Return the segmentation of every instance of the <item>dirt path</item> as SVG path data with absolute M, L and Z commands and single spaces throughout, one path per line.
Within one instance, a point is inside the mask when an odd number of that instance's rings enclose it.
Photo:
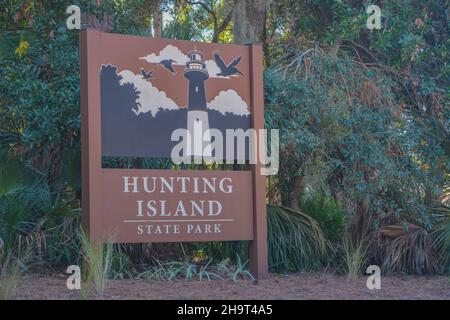
M 390 276 L 381 278 L 381 290 L 367 290 L 366 285 L 366 277 L 351 281 L 347 281 L 346 277 L 323 273 L 304 273 L 302 274 L 278 275 L 272 274 L 268 280 L 261 281 L 256 287 L 251 281 L 241 280 L 237 282 L 225 281 L 186 281 L 180 280 L 160 282 L 137 280 L 114 280 L 109 282 L 103 298 L 108 299 L 438 299 L 450 300 L 450 277 Z M 24 279 L 19 288 L 17 299 L 79 299 L 81 294 L 77 291 L 71 291 L 66 288 L 66 278 L 62 275 L 54 277 L 34 275 Z

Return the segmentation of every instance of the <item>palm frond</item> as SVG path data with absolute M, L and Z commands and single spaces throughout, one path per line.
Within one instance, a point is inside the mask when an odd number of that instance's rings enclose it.
M 376 240 L 372 241 L 372 252 L 378 251 L 378 259 L 377 264 L 379 263 L 383 272 L 387 273 L 394 272 L 399 272 L 419 274 L 433 273 L 440 271 L 440 256 L 430 234 L 423 228 L 414 225 L 410 228 L 406 228 L 401 232 L 397 225 L 387 229 L 383 228 L 381 230 L 386 231 L 384 236 L 381 231 Z
M 450 207 L 442 203 L 437 203 L 432 206 L 431 210 L 439 216 L 440 223 L 438 225 L 437 229 L 435 233 L 435 239 L 436 245 L 442 253 L 445 263 L 447 263 L 447 266 L 450 270 Z
M 268 239 L 269 265 L 272 270 L 277 271 L 291 271 L 314 268 L 320 266 L 327 254 L 329 244 L 322 231 L 319 225 L 313 218 L 302 212 L 296 211 L 285 207 L 269 205 L 267 208 L 268 214 Z

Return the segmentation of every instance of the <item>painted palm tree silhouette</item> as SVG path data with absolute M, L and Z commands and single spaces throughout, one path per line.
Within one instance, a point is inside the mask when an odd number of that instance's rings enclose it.
M 215 61 L 221 72 L 217 73 L 217 76 L 228 77 L 226 76 L 231 76 L 237 74 L 243 75 L 243 73 L 238 69 L 236 67 L 240 62 L 242 57 L 240 55 L 239 57 L 232 60 L 232 62 L 227 65 L 225 64 L 218 51 L 215 51 L 214 54 Z

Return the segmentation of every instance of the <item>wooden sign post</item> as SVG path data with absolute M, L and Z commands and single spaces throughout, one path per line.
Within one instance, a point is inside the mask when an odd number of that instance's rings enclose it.
M 112 234 L 115 241 L 120 243 L 249 240 L 250 272 L 259 280 L 268 276 L 267 243 L 267 230 L 264 177 L 260 173 L 260 165 L 255 163 L 250 171 L 121 169 L 102 168 L 102 156 L 170 158 L 180 141 L 172 137 L 178 128 L 194 134 L 199 122 L 207 129 L 214 129 L 223 134 L 226 146 L 236 139 L 227 135 L 227 130 L 264 129 L 262 51 L 259 46 L 222 45 L 109 34 L 91 30 L 82 30 L 81 38 L 82 197 L 83 223 L 92 241 L 101 241 L 105 235 Z M 195 158 L 198 152 L 194 144 L 186 150 L 188 156 Z M 249 153 L 235 157 L 231 160 L 244 160 L 249 158 Z M 206 143 L 214 141 L 211 137 L 203 135 Z

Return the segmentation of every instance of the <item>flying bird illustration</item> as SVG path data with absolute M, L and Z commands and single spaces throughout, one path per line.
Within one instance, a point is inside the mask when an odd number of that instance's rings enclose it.
M 145 80 L 152 78 L 153 71 L 146 72 L 142 67 L 140 70 L 140 71 L 142 75 Z
M 216 74 L 218 75 L 216 76 L 228 77 L 226 76 L 231 76 L 237 74 L 243 75 L 243 73 L 238 69 L 236 67 L 240 62 L 242 57 L 240 55 L 239 57 L 234 59 L 230 64 L 226 65 L 220 56 L 219 52 L 215 50 L 214 55 L 215 61 L 221 72 Z
M 175 62 L 176 64 L 176 61 L 172 59 L 167 59 L 160 61 L 161 66 L 162 65 L 173 74 L 176 74 L 176 72 L 172 64 Z

